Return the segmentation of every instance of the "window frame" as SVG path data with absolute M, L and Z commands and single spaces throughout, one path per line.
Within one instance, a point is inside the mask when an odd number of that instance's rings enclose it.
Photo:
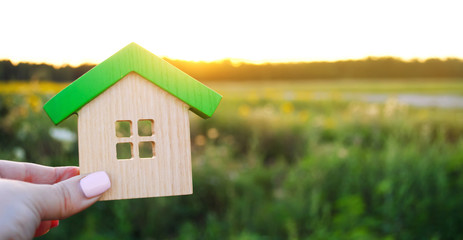
M 155 123 L 154 119 L 144 118 L 140 118 L 135 121 L 129 120 L 116 120 L 115 133 L 116 142 L 115 146 L 116 154 L 116 159 L 119 161 L 139 159 L 141 160 L 150 159 L 156 159 L 156 150 L 155 127 L 154 125 Z M 120 143 L 130 143 L 131 147 L 131 157 L 127 159 L 128 158 L 118 158 L 118 149 L 116 145 Z M 118 122 L 129 122 L 130 130 L 130 137 L 122 137 L 118 136 Z M 139 122 L 142 121 L 151 121 L 151 135 L 147 136 L 140 136 L 140 129 Z M 152 157 L 141 157 L 140 143 L 151 142 L 152 146 Z M 136 129 L 138 131 L 133 131 Z

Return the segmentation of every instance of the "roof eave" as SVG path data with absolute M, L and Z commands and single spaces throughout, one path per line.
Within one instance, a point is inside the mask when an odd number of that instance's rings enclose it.
M 131 43 L 112 56 L 93 68 L 69 85 L 47 102 L 44 106 L 44 110 L 49 116 L 53 123 L 58 124 L 74 113 L 125 76 L 131 72 L 135 72 L 189 105 L 192 111 L 199 116 L 203 118 L 207 118 L 212 116 L 221 100 L 222 96 L 193 78 L 135 43 Z

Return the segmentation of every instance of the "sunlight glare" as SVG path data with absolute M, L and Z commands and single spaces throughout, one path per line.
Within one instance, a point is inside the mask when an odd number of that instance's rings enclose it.
M 0 59 L 10 59 L 14 61 L 48 62 L 56 64 L 80 64 L 84 62 L 99 63 L 130 42 L 136 42 L 159 56 L 185 60 L 204 61 L 227 59 L 252 62 L 317 61 L 332 61 L 342 59 L 356 59 L 371 56 L 396 56 L 406 59 L 436 57 L 463 57 L 463 50 L 460 46 L 463 36 L 457 30 L 463 18 L 459 11 L 463 4 L 453 1 L 428 2 L 424 1 L 392 1 L 382 2 L 362 0 L 350 1 L 242 1 L 134 1 L 129 4 L 125 1 L 80 1 L 73 4 L 56 0 L 34 1 L 19 0 L 0 3 L 0 9 L 8 9 L 0 18 L 5 24 L 0 42 Z

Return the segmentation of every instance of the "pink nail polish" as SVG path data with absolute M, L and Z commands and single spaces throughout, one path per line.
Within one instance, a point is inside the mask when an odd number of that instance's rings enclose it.
M 103 193 L 108 190 L 111 186 L 111 184 L 108 175 L 103 171 L 98 171 L 100 172 L 95 172 L 88 175 L 82 179 L 80 181 L 80 185 L 82 190 L 87 198 L 91 198 L 99 195 Z

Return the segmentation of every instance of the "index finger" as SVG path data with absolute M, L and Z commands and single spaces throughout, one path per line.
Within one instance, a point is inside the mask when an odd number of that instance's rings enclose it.
M 53 184 L 72 177 L 80 174 L 78 167 L 50 167 L 31 163 L 19 162 L 8 161 L 4 160 L 0 160 L 0 178 L 3 178 L 28 182 L 40 184 Z

